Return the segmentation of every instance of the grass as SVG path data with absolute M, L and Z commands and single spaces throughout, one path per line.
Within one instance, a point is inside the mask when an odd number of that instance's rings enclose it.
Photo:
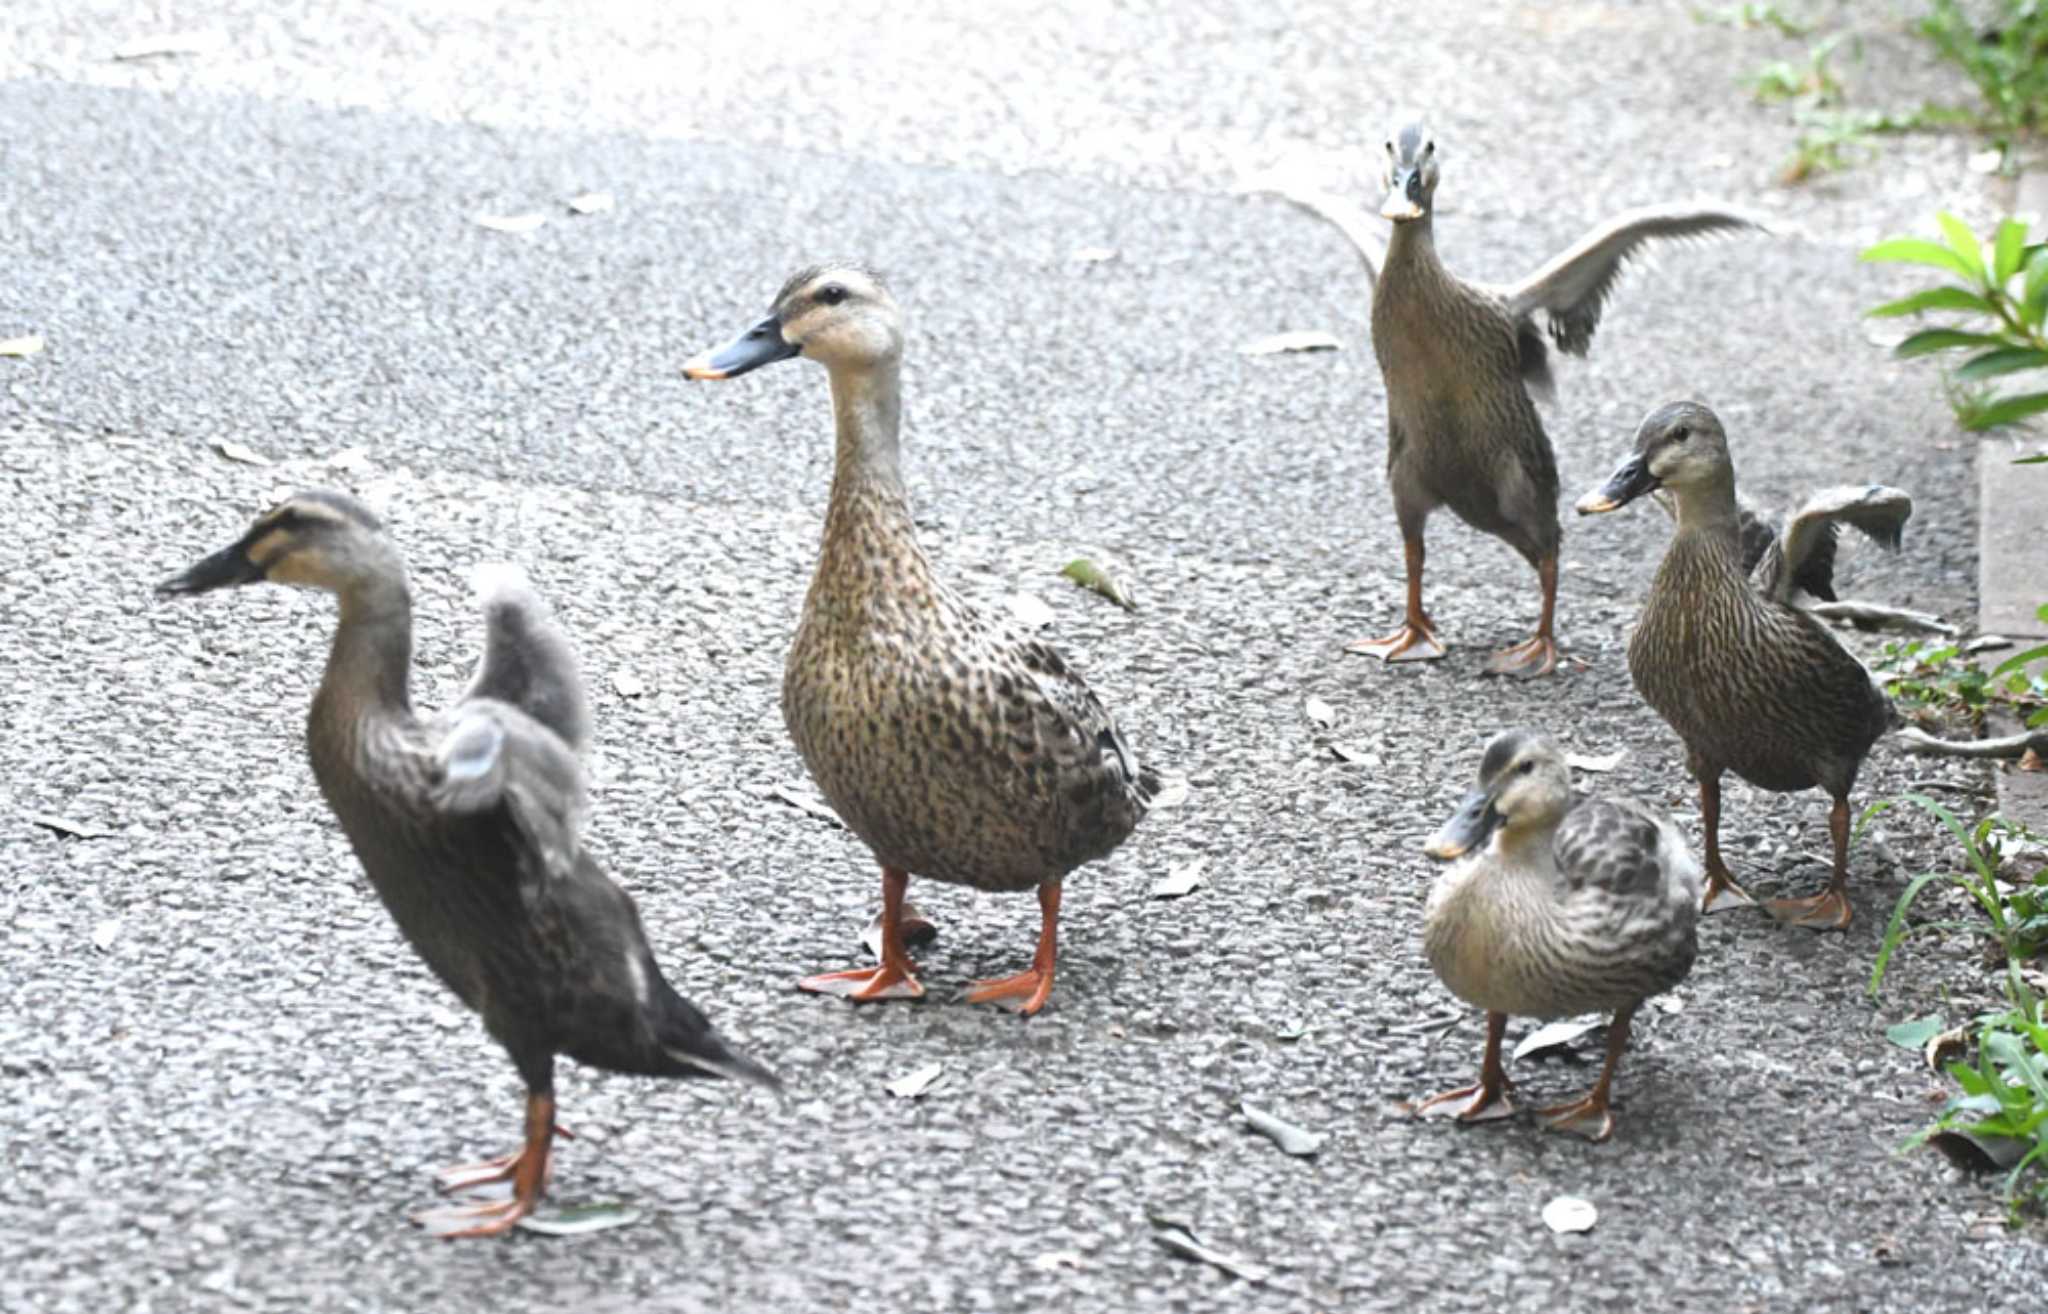
M 1989 936 L 2003 962 L 2004 1007 L 1979 1014 L 1967 1027 L 1972 1054 L 1949 1060 L 1943 1068 L 1957 1088 L 1935 1120 L 1901 1145 L 1901 1152 L 1913 1150 L 1941 1132 L 1966 1132 L 1978 1138 L 2009 1141 L 2019 1153 L 2004 1182 L 2009 1224 L 2018 1225 L 2027 1210 L 2048 1211 L 2048 1021 L 2042 999 L 2029 982 L 2028 963 L 2048 951 L 2048 866 L 2020 879 L 2002 878 L 2000 867 L 2034 840 L 2024 829 L 1994 817 L 1967 826 L 1938 802 L 1918 794 L 1873 805 L 1864 821 L 1903 801 L 1932 815 L 1958 842 L 1965 859 L 1964 870 L 1925 872 L 1911 881 L 1893 909 L 1868 986 L 1874 998 L 1895 955 L 1914 933 L 1937 930 Z M 1983 914 L 1983 920 L 1908 923 L 1908 914 L 1924 890 L 1940 883 L 1961 891 Z

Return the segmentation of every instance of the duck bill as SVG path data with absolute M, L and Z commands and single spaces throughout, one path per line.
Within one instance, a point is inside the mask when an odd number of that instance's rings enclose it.
M 696 380 L 722 380 L 734 378 L 763 366 L 798 355 L 802 347 L 784 340 L 779 316 L 771 315 L 721 347 L 700 353 L 684 364 L 683 371 L 686 377 Z
M 1380 212 L 1383 218 L 1398 222 L 1410 221 L 1422 218 L 1425 212 L 1419 203 L 1409 197 L 1402 185 L 1397 183 L 1394 189 L 1390 191 L 1383 204 Z
M 1662 483 L 1650 471 L 1644 456 L 1637 455 L 1624 462 L 1603 486 L 1584 495 L 1574 506 L 1579 515 L 1588 515 L 1614 511 L 1644 495 L 1658 490 Z
M 239 541 L 198 561 L 184 571 L 161 582 L 155 588 L 160 596 L 194 595 L 222 588 L 261 582 L 264 578 L 264 572 L 247 554 L 247 542 Z
M 1483 848 L 1502 821 L 1501 814 L 1493 807 L 1490 795 L 1483 790 L 1475 790 L 1467 795 L 1456 812 L 1427 843 L 1424 851 L 1431 857 L 1444 860 L 1455 859 L 1469 852 Z

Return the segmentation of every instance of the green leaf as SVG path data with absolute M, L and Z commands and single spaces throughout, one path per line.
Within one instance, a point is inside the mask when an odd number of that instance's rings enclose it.
M 1967 347 L 2003 347 L 2007 345 L 2006 340 L 1995 335 L 1942 328 L 1921 330 L 1909 336 L 1894 349 L 1894 356 L 1900 359 L 1909 359 L 1942 350 Z
M 1955 372 L 1955 378 L 1960 381 L 1974 381 L 2010 373 L 2025 369 L 2048 367 L 2048 353 L 2030 348 L 2007 347 L 1991 350 L 1972 358 Z
M 1919 264 L 1951 272 L 1973 282 L 1980 282 L 1977 270 L 1945 246 L 1920 238 L 1895 238 L 1877 244 L 1864 250 L 1859 257 L 1862 262 Z
M 1928 1041 L 1944 1029 L 1945 1019 L 1937 1014 L 1898 1023 L 1887 1028 L 1885 1034 L 1888 1041 L 1902 1048 L 1918 1051 L 1924 1048 Z
M 2048 645 L 2041 645 L 2018 653 L 2008 658 L 1992 671 L 1993 679 L 2010 671 L 2016 671 L 2038 660 L 2048 657 Z
M 2019 269 L 2027 231 L 2025 224 L 2013 218 L 2007 218 L 2001 221 L 1995 235 L 1992 281 L 2001 288 Z
M 2021 310 L 2023 318 L 2032 325 L 2038 326 L 2042 318 L 2044 305 L 2048 305 L 2048 246 L 2041 246 L 2033 249 L 2025 261 Z
M 1953 310 L 1995 315 L 1995 308 L 1983 296 L 1958 287 L 1939 286 L 1879 306 L 1866 312 L 1870 317 L 1891 317 L 1933 310 Z
M 1983 282 L 1985 275 L 1985 267 L 1980 240 L 1958 217 L 1944 211 L 1938 213 L 1937 220 L 1943 231 L 1950 249 L 1965 263 L 1972 278 Z
M 2015 459 L 2010 463 L 2018 465 L 2048 464 L 2048 452 Z M 2048 607 L 2044 607 L 2043 611 L 2048 611 Z M 2048 619 L 2047 615 L 2042 619 Z
M 1971 430 L 1981 430 L 2013 423 L 2048 410 L 2048 393 L 2035 393 L 2003 398 L 1981 409 L 1968 418 L 1964 426 Z

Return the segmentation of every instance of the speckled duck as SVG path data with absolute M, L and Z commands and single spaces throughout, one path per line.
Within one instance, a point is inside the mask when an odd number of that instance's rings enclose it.
M 1760 788 L 1789 792 L 1819 786 L 1829 794 L 1833 861 L 1829 886 L 1816 897 L 1770 901 L 1769 910 L 1780 919 L 1817 929 L 1846 928 L 1852 916 L 1848 897 L 1849 794 L 1868 750 L 1895 722 L 1896 712 L 1866 669 L 1823 624 L 1796 604 L 1799 593 L 1831 599 L 1835 540 L 1840 524 L 1854 525 L 1885 547 L 1896 548 L 1912 507 L 1908 494 L 1875 484 L 1837 487 L 1813 494 L 1775 540 L 1758 542 L 1757 519 L 1740 508 L 1725 431 L 1713 410 L 1694 402 L 1676 402 L 1651 411 L 1639 427 L 1633 452 L 1604 486 L 1579 499 L 1581 515 L 1612 511 L 1648 493 L 1666 490 L 1677 524 L 1629 643 L 1628 664 L 1636 689 L 1680 736 L 1699 785 L 1707 878 L 1706 907 L 1750 902 L 1725 865 L 1719 848 L 1720 778 L 1729 770 Z
M 828 370 L 836 432 L 836 461 L 819 559 L 785 668 L 781 705 L 792 739 L 823 795 L 880 862 L 883 879 L 882 950 L 879 966 L 805 977 L 799 987 L 863 1001 L 923 994 L 903 941 L 901 905 L 911 875 L 998 892 L 1037 891 L 1043 927 L 1031 967 L 1010 977 L 974 983 L 969 1002 L 1007 1002 L 1027 1016 L 1042 1008 L 1053 986 L 1061 886 L 1071 871 L 1116 849 L 1140 822 L 1156 784 L 1097 697 L 1053 647 L 969 606 L 939 578 L 918 542 L 900 469 L 901 312 L 879 277 L 860 267 L 812 267 L 792 275 L 775 296 L 771 315 L 730 342 L 685 364 L 691 379 L 725 379 L 801 354 Z
M 1672 821 L 1628 799 L 1573 799 L 1567 758 L 1552 740 L 1519 729 L 1496 736 L 1483 755 L 1476 788 L 1426 847 L 1431 856 L 1456 862 L 1432 886 L 1424 918 L 1424 948 L 1435 971 L 1456 996 L 1487 1011 L 1487 1037 L 1479 1081 L 1425 1100 L 1420 1109 L 1455 1103 L 1461 1121 L 1484 1121 L 1513 1112 L 1499 1049 L 1509 1015 L 1554 1018 L 1592 1012 L 1612 1012 L 1605 1063 L 1594 1087 L 1579 1100 L 1537 1111 L 1545 1125 L 1603 1141 L 1613 1130 L 1610 1089 L 1637 1008 L 1645 999 L 1673 988 L 1687 976 L 1694 962 L 1701 869 Z
M 445 712 L 423 717 L 411 705 L 412 609 L 404 563 L 374 514 L 346 495 L 315 490 L 298 494 L 258 518 L 240 539 L 158 586 L 162 594 L 187 595 L 264 581 L 314 587 L 337 595 L 341 616 L 306 730 L 315 778 L 377 893 L 416 952 L 508 1051 L 528 1091 L 524 1143 L 519 1152 L 440 1173 L 440 1187 L 453 1193 L 509 1181 L 510 1197 L 422 1213 L 415 1220 L 441 1236 L 483 1236 L 505 1231 L 534 1210 L 546 1189 L 556 1113 L 552 1079 L 556 1054 L 616 1072 L 665 1077 L 727 1077 L 776 1086 L 772 1074 L 730 1046 L 660 974 L 631 897 L 602 871 L 581 844 L 585 786 L 581 755 L 591 730 L 582 679 L 569 644 L 521 572 L 506 565 L 478 570 L 485 621 L 484 653 L 475 681 Z

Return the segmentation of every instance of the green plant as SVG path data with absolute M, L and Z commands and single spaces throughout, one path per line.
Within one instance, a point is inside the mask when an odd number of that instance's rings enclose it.
M 1939 712 L 1961 711 L 1977 723 L 1986 709 L 1996 703 L 2005 703 L 2022 716 L 2029 728 L 2048 723 L 2048 678 L 2026 669 L 2048 655 L 2048 644 L 2013 655 L 1988 672 L 1954 643 L 1931 643 L 1919 640 L 1886 641 L 1871 664 L 1888 694 L 1905 710 L 1927 709 Z
M 1896 357 L 1910 358 L 1957 350 L 1972 354 L 1952 375 L 1958 383 L 1974 384 L 2048 366 L 2048 336 L 2044 336 L 2044 316 L 2048 316 L 2048 247 L 2029 243 L 2027 224 L 2011 217 L 2000 222 L 1987 248 L 1963 222 L 1945 211 L 1938 216 L 1944 241 L 1905 236 L 1881 242 L 1861 252 L 1862 261 L 1915 264 L 1952 275 L 1954 280 L 1872 308 L 1868 315 L 1882 317 L 1935 312 L 1962 315 L 1973 327 L 1929 327 L 1911 334 L 1893 350 Z M 2048 392 L 2024 392 L 1974 400 L 1958 410 L 1958 418 L 1968 429 L 1981 430 L 2011 424 L 2048 409 Z
M 1844 85 L 1830 67 L 1829 61 L 1841 37 L 1837 35 L 1813 44 L 1803 62 L 1780 60 L 1764 65 L 1746 80 L 1754 98 L 1761 102 L 1794 101 L 1807 106 L 1826 106 L 1840 102 L 1844 94 Z
M 1812 27 L 1788 18 L 1773 4 L 1749 2 L 1727 5 L 1715 10 L 1704 10 L 1696 7 L 1691 11 L 1695 21 L 1703 24 L 1716 23 L 1742 30 L 1771 27 L 1784 36 L 1794 38 L 1805 36 Z
M 1909 928 L 1906 918 L 1926 887 L 1939 881 L 1962 891 L 1983 911 L 2004 961 L 2005 1010 L 1982 1013 L 1970 1024 L 1975 1060 L 1952 1059 L 1944 1069 L 1960 1088 L 1932 1123 L 1902 1144 L 1902 1152 L 1920 1146 L 1938 1132 L 1951 1131 L 2014 1142 L 2019 1153 L 2005 1183 L 2009 1216 L 2015 1223 L 2025 1202 L 2048 1208 L 2048 1018 L 2044 1018 L 2042 997 L 2030 988 L 2024 964 L 2048 948 L 2048 867 L 2026 881 L 2002 882 L 1998 870 L 2008 851 L 2023 848 L 2032 838 L 2025 829 L 1993 817 L 1968 827 L 1934 799 L 1911 794 L 1872 806 L 1864 822 L 1902 800 L 1932 814 L 1959 842 L 1967 862 L 1964 872 L 1934 871 L 1915 876 L 1897 901 L 1874 965 L 1868 991 L 1875 998 L 1894 953 L 1915 930 L 1941 929 L 1983 934 L 1981 923 L 1942 921 Z
M 1977 125 L 2009 148 L 2015 137 L 2037 130 L 2048 116 L 2048 4 L 2041 0 L 1997 0 L 1993 25 L 1984 31 L 1956 0 L 1934 0 L 1929 13 L 1920 22 L 1917 29 L 1932 42 L 1941 58 L 1958 66 L 1977 86 L 1985 110 L 1976 116 Z

